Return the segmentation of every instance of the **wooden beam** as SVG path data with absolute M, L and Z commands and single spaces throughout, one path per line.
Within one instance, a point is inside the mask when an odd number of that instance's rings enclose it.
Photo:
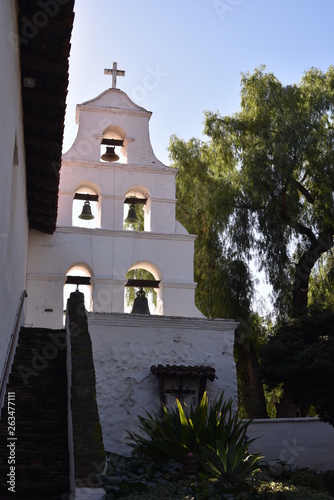
M 124 141 L 122 140 L 112 139 L 104 138 L 101 143 L 102 145 L 117 146 L 123 146 Z
M 64 111 L 65 107 L 65 101 L 66 95 L 64 91 L 64 99 L 57 95 L 53 95 L 48 92 L 36 89 L 37 88 L 26 88 L 22 86 L 22 95 L 25 100 L 30 100 L 45 104 L 52 107 L 56 106 L 57 110 L 61 110 Z
M 56 140 L 44 138 L 44 137 L 33 135 L 29 133 L 25 133 L 25 143 L 33 146 L 39 148 L 44 148 L 50 151 L 61 154 L 61 146 Z
M 27 185 L 30 186 L 34 187 L 41 190 L 41 189 L 48 193 L 53 193 L 57 194 L 58 192 L 59 183 L 55 180 L 49 179 L 39 175 L 35 174 L 28 169 L 27 174 Z M 57 198 L 56 196 L 55 202 L 57 203 Z
M 74 199 L 80 200 L 97 201 L 98 201 L 99 198 L 98 195 L 79 193 L 75 193 Z
M 147 201 L 147 198 L 134 198 L 128 197 L 130 198 L 125 198 L 124 203 L 125 204 L 134 204 L 132 205 L 140 204 L 145 205 Z
M 54 120 L 36 115 L 31 114 L 27 114 L 24 118 L 24 123 L 28 125 L 40 128 L 50 130 L 48 131 L 54 132 L 61 131 L 61 128 L 59 120 Z
M 128 279 L 127 283 L 124 285 L 128 287 L 147 288 L 159 288 L 160 280 L 144 280 Z
M 67 276 L 65 284 L 86 285 L 91 285 L 91 277 L 81 276 L 74 276 L 68 275 L 70 276 Z
M 28 206 L 28 210 L 32 213 L 34 212 L 40 214 L 45 214 L 48 216 L 53 216 L 57 217 L 57 206 L 45 205 L 47 204 L 33 202 L 29 199 Z
M 43 74 L 47 74 L 56 77 L 66 77 L 67 73 L 67 67 L 62 64 L 55 63 L 48 60 L 44 57 L 40 57 L 32 54 L 27 53 L 21 54 L 21 59 L 22 73 L 24 77 L 26 67 L 28 70 L 34 70 L 39 72 Z

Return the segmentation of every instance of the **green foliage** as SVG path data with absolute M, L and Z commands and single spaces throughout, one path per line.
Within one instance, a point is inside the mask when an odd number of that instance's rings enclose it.
M 126 273 L 126 279 L 149 280 L 155 280 L 155 277 L 148 271 L 144 269 L 140 268 L 131 270 Z M 137 289 L 133 287 L 126 287 L 125 294 L 125 302 L 127 306 L 133 305 L 136 295 Z M 157 304 L 157 294 L 154 288 L 144 288 L 144 290 L 148 299 L 149 303 L 152 303 L 156 308 Z
M 260 350 L 263 377 L 270 389 L 280 384 L 293 402 L 301 407 L 308 407 L 313 406 L 321 419 L 334 425 L 334 404 L 332 396 L 332 389 L 334 382 L 334 311 L 313 312 L 306 316 L 291 320 L 278 326 L 274 334 Z
M 330 500 L 334 491 L 333 471 L 318 473 L 314 470 L 305 468 L 293 470 L 283 462 L 278 461 L 275 463 L 269 464 L 261 463 L 261 474 L 255 482 L 253 489 L 256 494 L 255 498 L 269 500 L 273 499 L 306 500 Z
M 217 113 L 206 112 L 205 131 L 209 138 L 207 144 L 194 139 L 187 142 L 172 137 L 170 147 L 171 159 L 179 170 L 177 180 L 178 218 L 192 232 L 198 235 L 198 249 L 205 257 L 201 262 L 211 271 L 219 282 L 219 258 L 215 258 L 215 253 L 246 262 L 255 255 L 260 269 L 264 269 L 275 294 L 277 311 L 284 315 L 299 312 L 307 305 L 308 278 L 319 257 L 333 247 L 334 135 L 334 66 L 324 73 L 314 68 L 306 72 L 299 85 L 284 85 L 272 74 L 262 67 L 243 75 L 241 83 L 241 110 L 232 116 L 222 116 Z M 222 302 L 226 295 L 222 286 L 218 290 Z M 297 248 L 297 262 L 292 262 Z M 245 288 L 244 297 L 249 292 Z
M 327 254 L 322 255 L 317 266 L 315 266 L 314 271 L 311 275 L 310 279 L 309 296 L 309 302 L 311 307 L 324 308 L 330 309 L 334 311 L 334 255 L 330 252 L 325 253 Z
M 263 462 L 260 463 L 261 468 L 259 472 L 250 476 L 243 484 L 233 487 L 229 484 L 213 478 L 206 474 L 201 474 L 199 478 L 181 479 L 183 466 L 173 461 L 162 463 L 153 462 L 139 457 L 126 457 L 108 452 L 107 457 L 107 472 L 97 478 L 106 491 L 106 499 L 122 498 L 130 500 L 195 500 L 240 500 L 261 499 L 268 500 L 275 499 L 304 500 L 329 500 L 333 498 L 334 492 L 334 471 L 318 472 L 307 468 L 295 469 L 280 460 L 267 464 Z
M 144 231 L 144 212 L 143 205 L 139 204 L 136 204 L 135 207 L 136 215 L 138 219 L 138 222 L 134 224 L 133 223 L 129 223 L 124 220 L 123 225 L 123 229 L 125 230 L 129 230 Z M 128 208 L 130 207 L 130 203 L 127 207 Z M 127 217 L 127 214 L 124 216 Z
M 148 497 L 150 491 L 161 498 L 164 498 L 157 493 L 164 490 L 175 493 L 179 490 L 183 490 L 178 486 L 173 486 L 178 482 L 181 470 L 181 466 L 173 461 L 166 464 L 150 462 L 150 461 L 141 460 L 110 453 L 107 462 L 107 472 L 99 477 L 99 481 L 106 491 L 106 498 L 122 498 L 134 494 L 146 493 Z
M 176 409 L 165 408 L 162 416 L 155 413 L 151 414 L 147 412 L 147 417 L 139 416 L 140 428 L 147 436 L 128 432 L 135 455 L 148 457 L 156 461 L 166 461 L 173 459 L 181 463 L 190 452 L 194 453 L 204 471 L 209 468 L 209 463 L 213 463 L 220 472 L 222 480 L 232 483 L 242 482 L 254 467 L 255 459 L 247 454 L 247 438 L 246 434 L 249 423 L 240 421 L 232 409 L 232 400 L 224 401 L 223 394 L 210 405 L 205 393 L 201 402 L 196 408 L 183 407 L 178 400 Z M 213 452 L 216 456 L 215 460 L 212 456 Z
M 170 140 L 169 151 L 175 167 L 179 170 L 176 180 L 176 194 L 178 201 L 176 208 L 176 219 L 181 222 L 191 234 L 196 234 L 194 264 L 194 277 L 197 284 L 196 293 L 196 306 L 208 317 L 216 318 L 223 317 L 236 317 L 244 310 L 248 311 L 253 291 L 253 283 L 247 266 L 233 254 L 227 255 L 221 235 L 229 216 L 227 208 L 232 200 L 233 196 L 229 199 L 224 189 L 224 183 L 216 180 L 214 170 L 216 166 L 212 160 L 210 148 L 203 142 L 193 139 L 186 143 L 174 136 Z
M 282 384 L 280 384 L 275 387 L 270 389 L 264 383 L 264 393 L 265 397 L 268 416 L 270 418 L 276 418 L 277 414 L 277 405 L 281 399 L 283 393 Z
M 195 455 L 204 468 L 210 476 L 216 478 L 225 483 L 231 484 L 234 488 L 239 487 L 244 484 L 247 479 L 260 470 L 254 467 L 261 457 L 257 454 L 248 454 L 248 442 L 241 443 L 237 446 L 233 441 L 228 445 L 224 445 L 221 441 L 217 440 L 215 449 L 210 446 L 202 446 L 199 454 Z

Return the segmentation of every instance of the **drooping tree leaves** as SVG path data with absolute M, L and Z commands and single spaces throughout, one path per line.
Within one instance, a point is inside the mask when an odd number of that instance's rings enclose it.
M 310 272 L 321 255 L 333 246 L 334 221 L 333 206 L 334 176 L 334 70 L 332 66 L 325 74 L 313 68 L 306 73 L 299 85 L 283 85 L 273 74 L 264 72 L 264 67 L 243 75 L 241 85 L 241 111 L 230 117 L 223 117 L 216 113 L 206 113 L 205 133 L 211 138 L 210 145 L 222 157 L 216 177 L 224 180 L 229 173 L 235 197 L 230 208 L 230 215 L 226 230 L 238 251 L 248 257 L 251 251 L 256 252 L 260 268 L 264 269 L 276 295 L 276 304 L 280 311 L 297 315 L 305 312 L 307 305 L 307 294 Z

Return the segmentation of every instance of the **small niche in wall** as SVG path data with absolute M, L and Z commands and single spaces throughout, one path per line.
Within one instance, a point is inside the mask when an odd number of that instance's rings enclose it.
M 197 365 L 193 366 L 177 365 L 160 365 L 152 365 L 150 371 L 158 378 L 159 384 L 160 401 L 162 405 L 173 407 L 177 399 L 189 407 L 198 405 L 201 400 L 206 389 L 206 383 L 208 379 L 213 382 L 216 377 L 215 373 L 215 369 L 209 366 Z

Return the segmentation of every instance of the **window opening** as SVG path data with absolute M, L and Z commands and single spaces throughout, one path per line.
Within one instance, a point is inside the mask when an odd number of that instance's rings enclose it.
M 73 226 L 83 227 L 90 228 L 94 228 L 99 227 L 99 208 L 98 210 L 99 199 L 98 195 L 95 193 L 93 189 L 84 187 L 77 191 L 74 196 L 73 201 L 72 218 L 72 222 Z
M 122 150 L 124 142 L 122 139 L 104 138 L 101 143 L 101 150 L 100 148 L 101 156 L 101 161 L 108 162 L 118 162 L 120 159 L 122 162 Z
M 63 299 L 64 321 L 65 325 L 65 316 L 67 304 L 67 300 L 69 299 L 71 293 L 77 290 L 84 294 L 84 299 L 85 309 L 90 312 L 93 310 L 92 289 L 91 274 L 84 265 L 75 265 L 70 269 L 66 275 L 66 280 L 64 286 Z
M 147 198 L 140 198 L 133 196 L 131 196 L 124 199 L 124 218 L 123 229 L 126 230 L 144 231 L 145 217 L 144 207 L 147 201 Z
M 124 299 L 124 312 L 128 313 L 132 312 L 134 302 L 136 297 L 136 293 L 143 289 L 145 293 L 148 300 L 148 305 L 150 314 L 157 314 L 157 295 L 156 288 L 158 288 L 160 281 L 155 280 L 153 274 L 146 270 L 142 268 L 132 269 L 126 273 L 127 282 L 125 286 Z

